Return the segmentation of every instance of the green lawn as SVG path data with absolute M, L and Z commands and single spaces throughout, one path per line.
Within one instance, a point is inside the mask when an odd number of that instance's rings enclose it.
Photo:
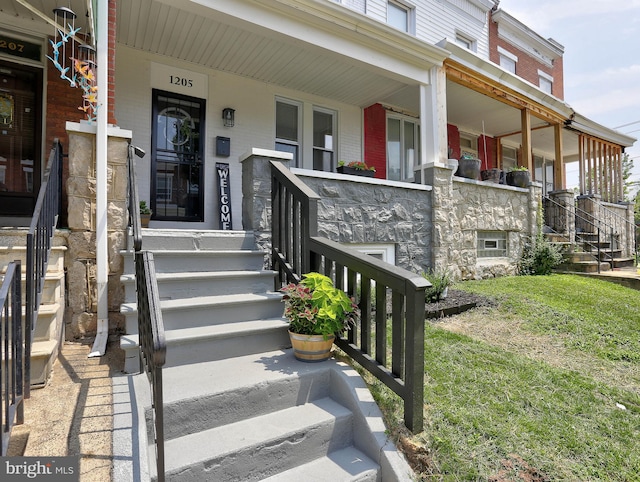
M 640 292 L 596 280 L 566 275 L 554 275 L 546 277 L 515 277 L 460 283 L 456 288 L 484 294 L 497 300 L 497 307 L 477 309 L 438 323 L 427 323 L 425 349 L 425 431 L 410 440 L 422 446 L 423 460 L 427 466 L 419 469 L 421 480 L 514 480 L 629 481 L 640 480 Z M 401 401 L 384 387 L 374 383 L 372 391 L 383 409 L 391 431 L 401 435 Z

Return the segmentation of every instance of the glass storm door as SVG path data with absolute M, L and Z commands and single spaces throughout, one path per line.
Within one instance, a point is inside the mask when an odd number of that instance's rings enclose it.
M 41 103 L 42 73 L 37 69 L 0 61 L 0 215 L 32 216 L 40 184 L 41 160 Z
M 159 220 L 186 221 L 195 222 L 204 220 L 203 205 L 203 156 L 205 100 L 154 90 L 153 95 L 152 154 L 152 173 L 151 198 L 152 219 Z

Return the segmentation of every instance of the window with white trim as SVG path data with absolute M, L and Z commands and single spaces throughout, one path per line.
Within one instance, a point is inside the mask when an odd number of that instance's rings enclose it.
M 475 52 L 476 50 L 476 41 L 472 39 L 472 38 L 461 33 L 456 33 L 455 43 L 470 51 Z
M 302 107 L 301 103 L 277 97 L 276 102 L 276 115 L 275 150 L 282 152 L 293 153 L 292 167 L 301 167 L 301 141 L 302 137 L 301 133 L 302 123 L 301 121 Z
M 411 118 L 406 118 L 394 115 L 387 117 L 387 178 L 391 180 L 406 181 L 413 181 L 414 177 L 414 167 L 420 155 L 419 134 L 419 124 Z
M 516 66 L 518 61 L 518 57 L 514 54 L 499 46 L 498 45 L 499 61 L 500 66 L 509 72 L 516 74 Z
M 541 90 L 548 94 L 552 94 L 553 81 L 553 77 L 545 72 L 538 70 L 539 80 L 539 86 Z
M 467 133 L 460 132 L 460 144 L 461 156 L 464 155 L 470 156 L 478 159 L 478 139 L 475 135 Z
M 387 22 L 389 25 L 407 33 L 413 34 L 415 28 L 414 13 L 414 9 L 408 5 L 404 3 L 392 0 L 387 1 Z
M 503 231 L 477 231 L 477 258 L 488 258 L 507 257 L 507 233 Z
M 508 170 L 517 166 L 517 149 L 511 146 L 501 145 L 501 170 Z
M 335 171 L 335 126 L 336 112 L 318 107 L 314 107 L 313 114 L 313 169 L 318 170 L 331 172 Z

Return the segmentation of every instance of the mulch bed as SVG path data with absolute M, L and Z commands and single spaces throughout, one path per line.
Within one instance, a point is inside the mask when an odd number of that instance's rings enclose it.
M 494 304 L 490 299 L 480 295 L 459 290 L 455 290 L 449 289 L 447 297 L 443 300 L 433 303 L 426 303 L 425 308 L 425 317 L 428 319 L 436 319 L 461 313 L 470 309 L 480 306 L 490 306 Z

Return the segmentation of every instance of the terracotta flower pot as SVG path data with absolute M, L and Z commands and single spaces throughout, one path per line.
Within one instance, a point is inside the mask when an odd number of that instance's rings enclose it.
M 294 333 L 289 330 L 289 334 L 293 349 L 295 358 L 301 361 L 308 362 L 317 362 L 327 360 L 331 355 L 331 350 L 335 336 L 330 334 L 325 341 L 324 335 L 307 335 Z

